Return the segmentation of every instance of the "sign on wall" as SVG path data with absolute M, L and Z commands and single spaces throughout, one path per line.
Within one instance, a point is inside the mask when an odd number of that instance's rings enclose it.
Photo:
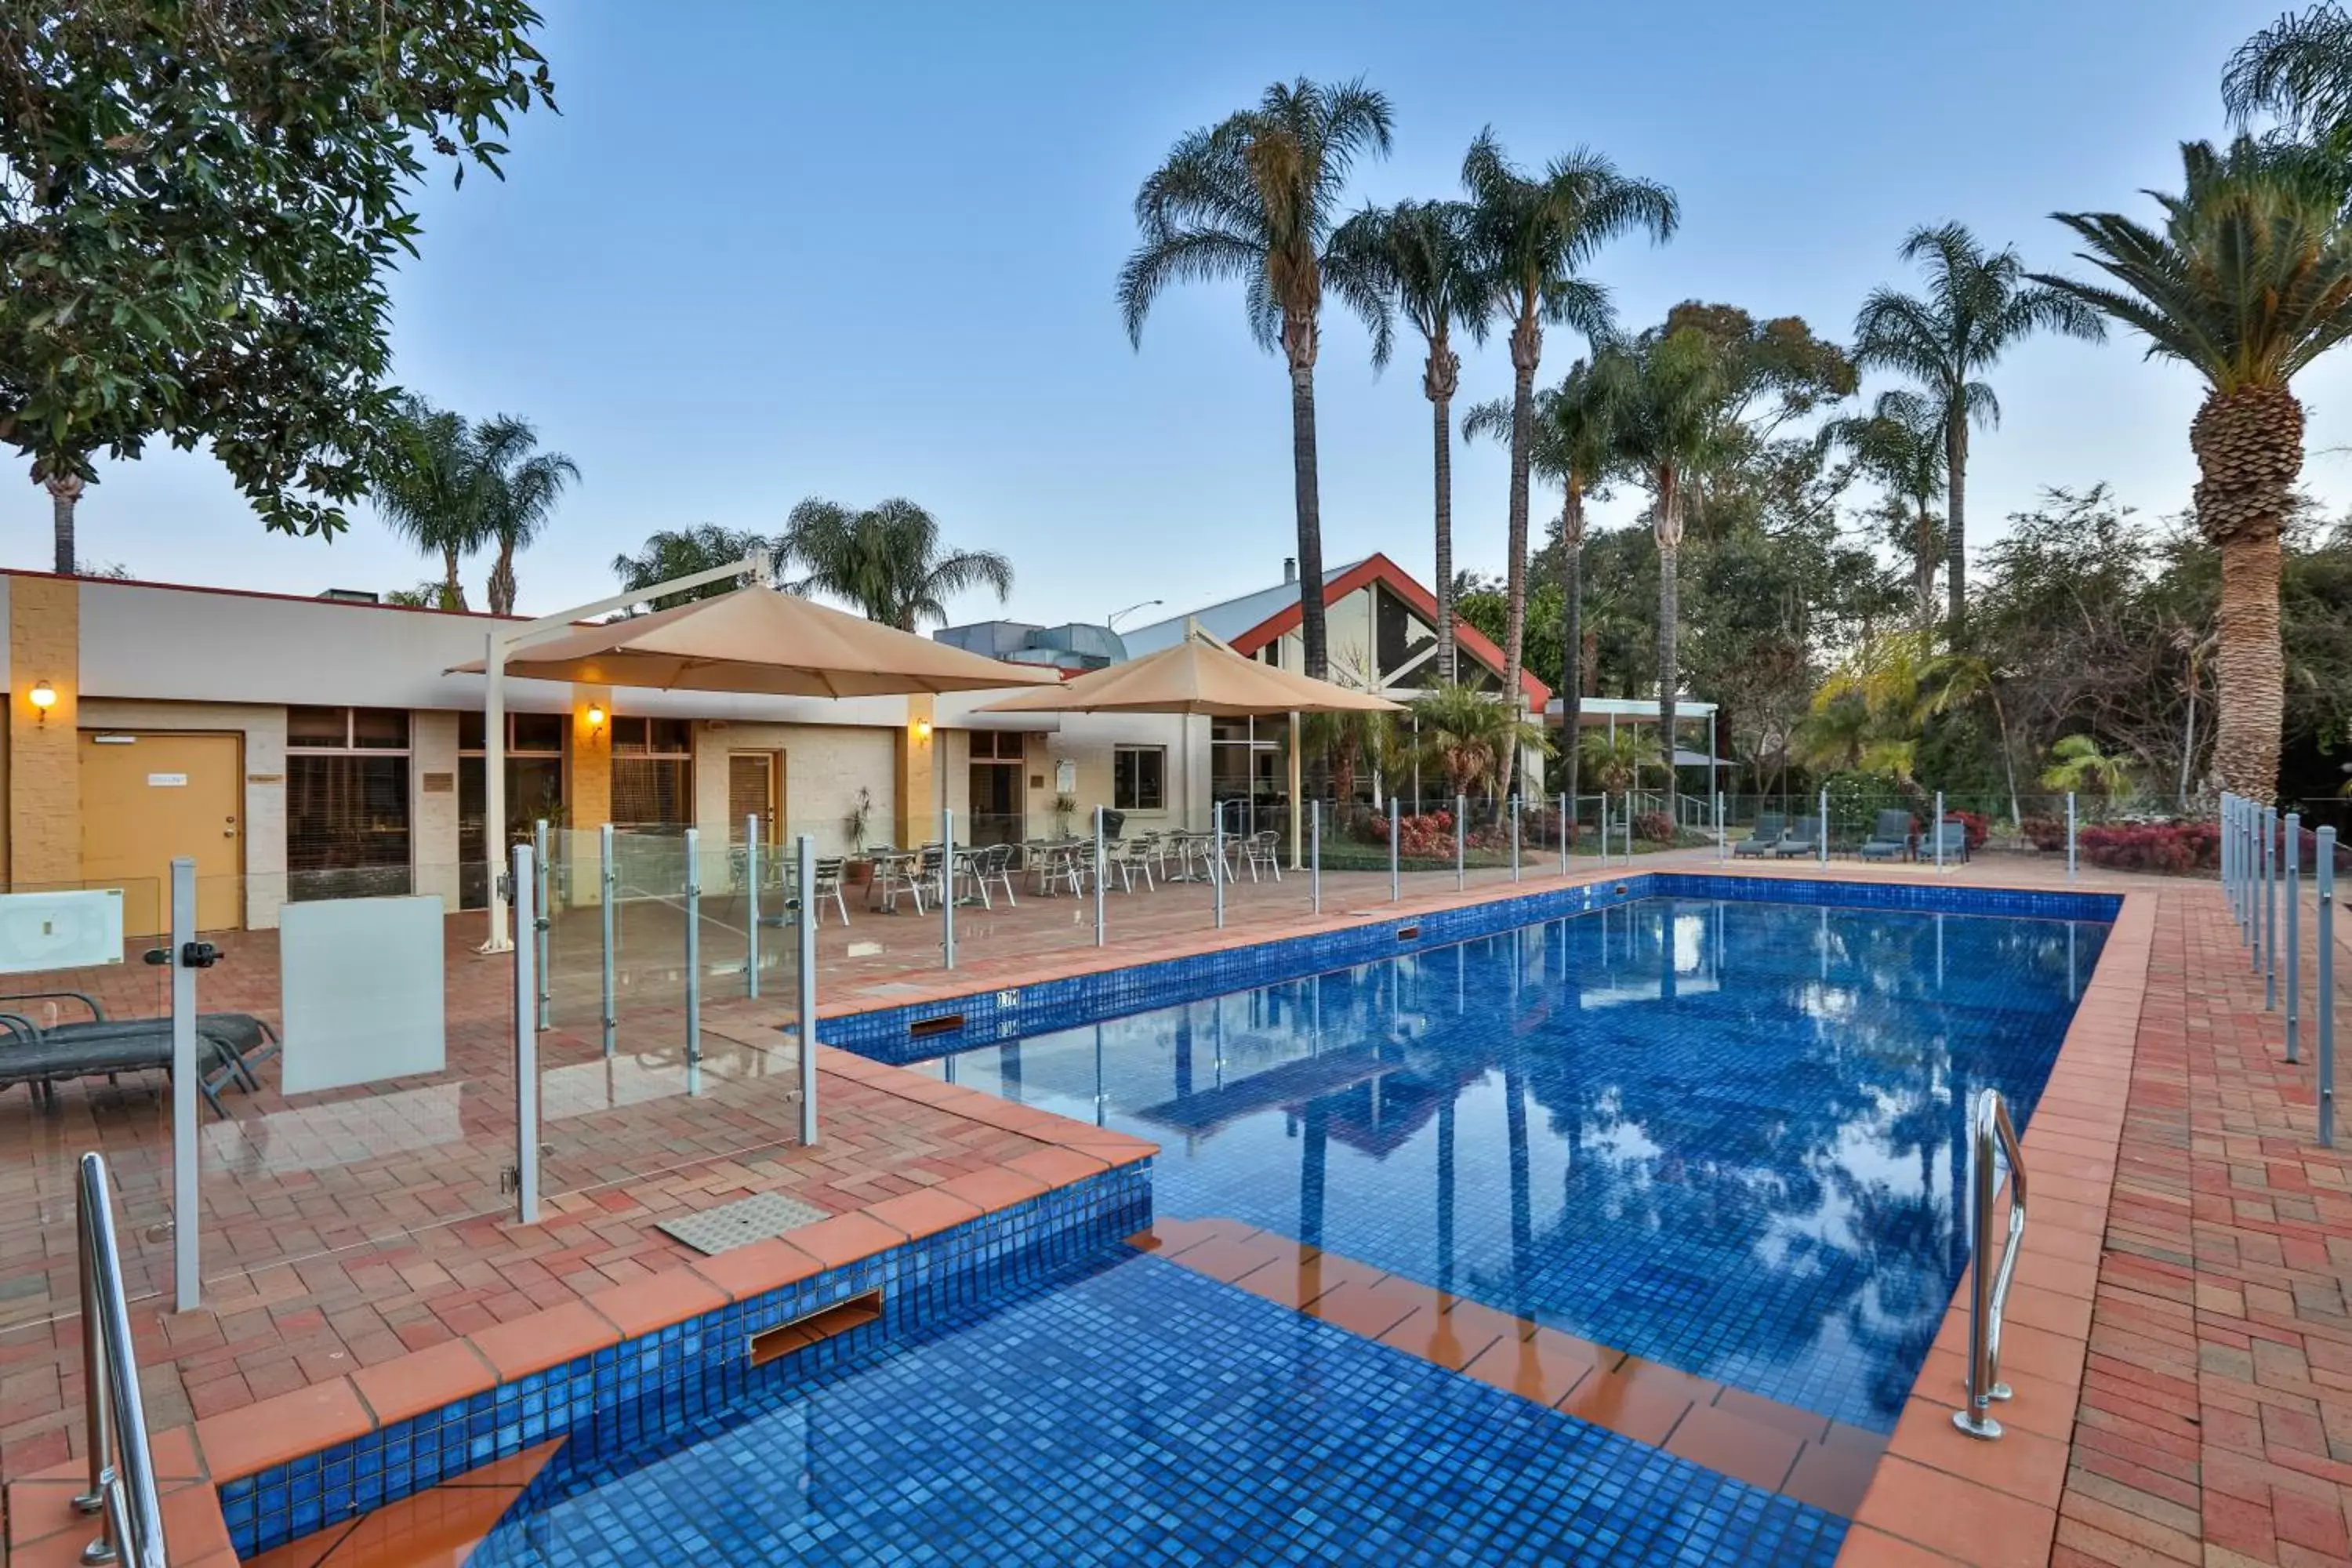
M 120 889 L 0 894 L 0 973 L 18 973 L 123 963 L 124 952 L 123 891 Z

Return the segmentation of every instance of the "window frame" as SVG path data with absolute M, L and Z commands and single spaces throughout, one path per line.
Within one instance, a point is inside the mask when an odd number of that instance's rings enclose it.
M 1167 811 L 1167 746 L 1162 744 L 1120 742 L 1113 746 L 1112 809 L 1126 813 L 1155 813 Z M 1132 786 L 1132 799 L 1121 799 L 1122 761 L 1130 756 L 1139 760 L 1149 755 L 1156 763 L 1154 799 L 1143 805 L 1143 773 L 1139 764 L 1126 781 Z

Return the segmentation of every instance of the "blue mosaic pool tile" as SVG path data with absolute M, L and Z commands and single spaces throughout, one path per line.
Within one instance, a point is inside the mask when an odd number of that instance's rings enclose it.
M 1665 897 L 2111 922 L 2121 904 L 2116 895 L 2002 889 L 1935 883 L 1888 883 L 1676 871 L 1634 874 L 1567 889 L 1506 897 L 1421 915 L 1372 921 L 1350 928 L 948 998 L 870 1010 L 825 1020 L 819 1027 L 820 1041 L 896 1066 L 951 1051 L 1045 1033 L 1404 954 L 1422 952 L 1500 931 Z M 956 1029 L 915 1036 L 913 1026 L 954 1016 L 963 1020 Z
M 937 1321 L 954 1318 L 1042 1273 L 1100 1253 L 1151 1224 L 1151 1191 L 1149 1161 L 1108 1171 L 925 1238 L 551 1368 L 219 1489 L 224 1513 L 240 1556 L 249 1556 L 415 1493 L 552 1437 L 624 1447 L 751 1389 L 793 1382 L 870 1355 L 879 1347 Z M 748 1364 L 747 1342 L 761 1332 L 877 1289 L 883 1291 L 883 1317 L 755 1368 Z
M 1267 1564 L 1376 1563 L 1390 1567 L 1606 1563 L 1827 1568 L 1843 1540 L 1844 1521 L 1148 1257 L 1082 1264 L 1013 1289 L 966 1317 L 927 1324 L 868 1358 L 760 1390 L 620 1446 L 572 1445 L 556 1458 L 472 1558 L 472 1568 L 608 1568 L 638 1563 Z

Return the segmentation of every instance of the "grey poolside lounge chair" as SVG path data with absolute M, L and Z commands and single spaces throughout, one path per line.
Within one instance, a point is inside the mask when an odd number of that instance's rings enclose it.
M 1869 838 L 1861 845 L 1859 852 L 1863 859 L 1894 859 L 1907 854 L 1912 847 L 1913 817 L 1907 810 L 1880 810 L 1876 816 L 1876 824 Z
M 95 1001 L 76 992 L 0 997 L 0 1005 L 61 995 L 84 1003 L 93 1014 L 91 1020 L 40 1026 L 21 1014 L 0 1012 L 0 1089 L 25 1082 L 37 1100 L 55 1100 L 55 1084 L 59 1080 L 172 1068 L 172 1023 L 169 1018 L 107 1019 Z M 267 1022 L 248 1014 L 199 1014 L 196 1023 L 200 1092 L 217 1115 L 227 1115 L 218 1097 L 222 1087 L 236 1082 L 249 1091 L 258 1085 L 251 1066 L 278 1051 L 278 1038 Z
M 1780 813 L 1759 813 L 1750 836 L 1733 846 L 1734 858 L 1760 858 L 1769 855 L 1784 835 L 1785 815 Z
M 1792 829 L 1774 846 L 1772 853 L 1777 859 L 1818 855 L 1821 846 L 1822 821 L 1819 817 L 1807 816 L 1800 818 Z
M 1922 847 L 1922 858 L 1935 854 L 1937 840 L 1940 840 L 1942 858 L 1947 862 L 1965 863 L 1969 859 L 1967 823 L 1958 818 L 1947 818 L 1937 826 L 1935 836 Z

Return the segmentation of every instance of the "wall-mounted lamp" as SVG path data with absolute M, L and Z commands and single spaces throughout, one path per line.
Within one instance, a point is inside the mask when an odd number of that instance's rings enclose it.
M 926 717 L 919 717 L 913 722 L 913 732 L 918 741 L 929 741 L 932 731 L 932 721 Z
M 605 710 L 599 705 L 592 704 L 587 708 L 585 715 L 590 734 L 592 740 L 603 731 L 606 719 Z
M 47 680 L 39 680 L 28 691 L 28 700 L 37 711 L 38 722 L 45 723 L 47 711 L 57 701 L 57 691 Z

